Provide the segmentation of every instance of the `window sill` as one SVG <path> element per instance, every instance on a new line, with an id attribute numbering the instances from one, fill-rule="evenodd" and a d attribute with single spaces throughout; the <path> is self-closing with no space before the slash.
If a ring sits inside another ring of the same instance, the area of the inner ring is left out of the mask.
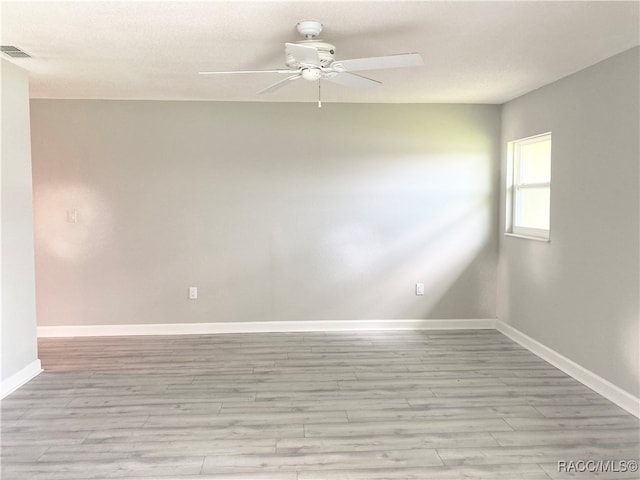
<path id="1" fill-rule="evenodd" d="M 531 236 L 520 234 L 513 233 L 509 232 L 505 232 L 504 235 L 507 236 L 517 238 L 525 239 L 543 242 L 548 243 L 550 243 L 550 239 L 548 238 Z"/>

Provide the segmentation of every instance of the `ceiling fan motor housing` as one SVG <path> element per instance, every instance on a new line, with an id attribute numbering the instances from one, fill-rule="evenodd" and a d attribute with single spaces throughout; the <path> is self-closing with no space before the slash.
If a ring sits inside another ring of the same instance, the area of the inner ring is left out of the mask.
<path id="1" fill-rule="evenodd" d="M 327 67 L 334 61 L 335 53 L 335 45 L 318 40 L 304 40 L 295 43 L 302 45 L 313 47 L 317 50 L 320 60 L 320 66 Z M 298 62 L 292 55 L 287 55 L 286 62 L 285 60 L 286 65 L 292 68 L 298 68 Z"/>

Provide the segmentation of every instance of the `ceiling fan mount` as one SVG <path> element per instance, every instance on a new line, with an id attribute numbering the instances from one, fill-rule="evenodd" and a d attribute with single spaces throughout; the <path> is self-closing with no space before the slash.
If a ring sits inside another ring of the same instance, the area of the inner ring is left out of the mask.
<path id="1" fill-rule="evenodd" d="M 419 53 L 407 53 L 377 57 L 371 57 L 343 60 L 334 60 L 336 49 L 334 45 L 315 38 L 321 33 L 323 26 L 321 22 L 306 20 L 297 23 L 297 30 L 304 39 L 294 43 L 285 43 L 285 64 L 289 69 L 226 71 L 211 71 L 199 72 L 204 75 L 269 73 L 286 74 L 286 78 L 258 92 L 262 94 L 273 92 L 300 78 L 310 81 L 318 81 L 322 79 L 345 86 L 360 89 L 367 89 L 381 85 L 378 81 L 352 72 L 418 66 L 423 66 L 423 60 Z"/>
<path id="2" fill-rule="evenodd" d="M 302 21 L 297 24 L 297 31 L 304 37 L 308 39 L 312 39 L 318 35 L 319 35 L 323 28 L 322 23 L 315 21 L 310 21 Z"/>

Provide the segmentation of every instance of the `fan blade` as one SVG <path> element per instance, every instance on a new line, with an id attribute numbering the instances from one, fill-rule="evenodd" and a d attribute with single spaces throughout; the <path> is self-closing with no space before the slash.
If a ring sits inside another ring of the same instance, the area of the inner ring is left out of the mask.
<path id="1" fill-rule="evenodd" d="M 287 56 L 292 56 L 300 65 L 311 66 L 320 66 L 320 58 L 318 52 L 315 47 L 289 43 L 285 43 L 285 52 Z"/>
<path id="2" fill-rule="evenodd" d="M 283 87 L 291 81 L 295 80 L 302 77 L 302 75 L 298 73 L 290 76 L 285 79 L 278 82 L 258 92 L 258 94 L 270 93 Z"/>
<path id="3" fill-rule="evenodd" d="M 229 74 L 244 74 L 267 73 L 274 73 L 287 74 L 298 73 L 300 69 L 296 70 L 275 69 L 271 70 L 259 70 L 237 71 L 202 71 L 197 73 L 204 75 Z"/>
<path id="4" fill-rule="evenodd" d="M 330 66 L 337 70 L 342 69 L 349 72 L 355 71 L 407 67 L 420 66 L 424 65 L 423 59 L 419 53 L 408 53 L 378 57 L 373 57 L 336 61 Z"/>
<path id="5" fill-rule="evenodd" d="M 326 77 L 325 76 L 326 80 L 342 85 L 354 88 L 363 89 L 367 89 L 375 87 L 382 84 L 382 82 L 358 75 L 346 72 L 340 72 Z"/>

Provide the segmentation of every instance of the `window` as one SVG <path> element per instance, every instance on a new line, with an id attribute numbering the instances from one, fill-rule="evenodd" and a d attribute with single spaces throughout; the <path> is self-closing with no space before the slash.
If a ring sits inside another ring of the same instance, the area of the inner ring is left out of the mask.
<path id="1" fill-rule="evenodd" d="M 550 188 L 551 166 L 551 132 L 510 142 L 508 146 L 506 233 L 509 234 L 545 240 L 549 240 L 550 216 Z"/>

